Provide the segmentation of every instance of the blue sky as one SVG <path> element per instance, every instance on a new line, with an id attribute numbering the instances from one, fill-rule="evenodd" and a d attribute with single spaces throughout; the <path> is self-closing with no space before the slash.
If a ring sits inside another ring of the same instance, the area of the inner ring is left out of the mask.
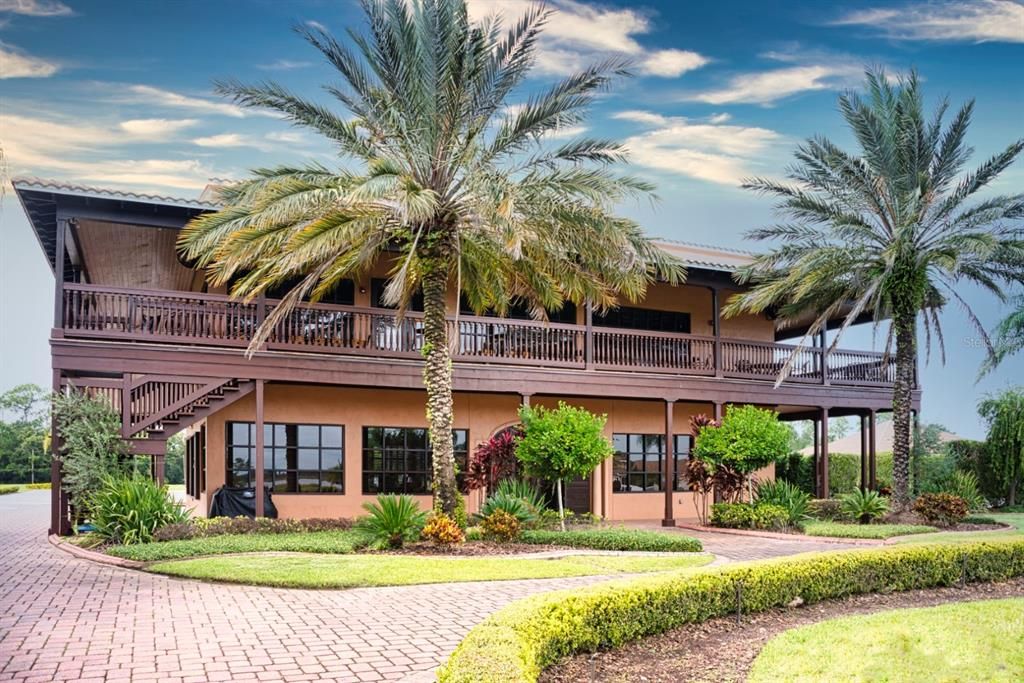
<path id="1" fill-rule="evenodd" d="M 878 65 L 899 73 L 917 67 L 931 99 L 978 100 L 971 138 L 978 162 L 1023 135 L 1024 5 L 1010 0 L 954 2 L 589 2 L 551 0 L 553 10 L 528 90 L 612 53 L 631 58 L 637 75 L 600 99 L 585 127 L 588 133 L 626 140 L 637 172 L 658 184 L 659 203 L 622 208 L 655 236 L 749 248 L 742 232 L 772 219 L 771 204 L 736 187 L 743 176 L 782 174 L 795 144 L 813 134 L 823 134 L 848 147 L 851 141 L 836 112 L 836 93 L 859 84 L 865 65 Z M 289 27 L 311 21 L 337 33 L 360 23 L 359 7 L 351 0 L 194 0 L 118 2 L 95 0 L 0 0 L 0 139 L 10 174 L 69 179 L 88 184 L 194 197 L 211 178 L 243 178 L 248 168 L 304 158 L 333 163 L 330 145 L 271 116 L 241 110 L 211 93 L 214 78 L 275 79 L 302 93 L 327 101 L 319 86 L 332 78 L 331 71 Z M 23 380 L 47 384 L 51 278 L 17 203 L 8 193 L 0 206 L 0 391 Z M 981 353 L 963 314 L 952 306 L 945 316 L 948 363 L 925 366 L 925 417 L 972 437 L 983 433 L 973 408 L 981 395 L 1024 377 L 1024 357 L 1005 364 L 998 376 L 973 384 Z M 529 5 L 525 0 L 471 0 L 471 11 L 479 17 L 495 10 L 516 17 Z M 963 292 L 990 327 L 1006 312 L 996 302 L 969 288 Z M 1002 193 L 1024 188 L 1024 162 L 1019 162 L 993 188 Z M 872 333 L 856 329 L 843 346 L 871 348 Z"/>

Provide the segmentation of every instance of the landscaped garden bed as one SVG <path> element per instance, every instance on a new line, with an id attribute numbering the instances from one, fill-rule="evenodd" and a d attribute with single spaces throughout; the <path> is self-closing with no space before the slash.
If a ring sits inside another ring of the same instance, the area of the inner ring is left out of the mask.
<path id="1" fill-rule="evenodd" d="M 540 679 L 546 683 L 647 681 L 653 683 L 704 681 L 738 682 L 748 680 L 756 659 L 770 640 L 775 650 L 783 653 L 780 667 L 769 670 L 769 663 L 759 661 L 751 680 L 785 680 L 802 675 L 804 680 L 863 680 L 881 679 L 871 671 L 880 671 L 891 680 L 913 680 L 912 676 L 897 675 L 896 668 L 907 650 L 916 650 L 915 642 L 927 641 L 931 632 L 918 629 L 912 634 L 906 633 L 903 617 L 914 612 L 893 612 L 889 610 L 965 603 L 984 612 L 993 612 L 1008 628 L 1020 623 L 1020 617 L 1013 621 L 1003 602 L 968 602 L 1024 596 L 1024 578 L 1004 582 L 852 596 L 793 608 L 783 607 L 744 616 L 738 623 L 733 615 L 675 629 L 609 650 L 573 656 L 544 671 Z M 804 630 L 796 628 L 821 622 L 847 627 L 831 635 L 824 648 L 811 649 Z M 882 627 L 870 632 L 836 617 L 875 614 L 895 629 L 891 632 Z M 972 624 L 958 635 L 970 632 L 972 637 L 959 639 L 974 651 L 991 653 L 991 645 Z M 842 672 L 809 671 L 797 667 L 834 656 L 843 658 Z M 941 654 L 921 669 L 923 681 L 943 678 L 928 667 L 948 663 Z M 990 657 L 977 668 L 970 668 L 969 680 L 989 680 L 980 672 L 1000 658 Z M 902 650 L 882 655 L 887 643 Z M 927 651 L 931 654 L 950 651 L 944 647 Z M 1012 645 L 1015 639 L 1009 638 L 1003 642 Z"/>

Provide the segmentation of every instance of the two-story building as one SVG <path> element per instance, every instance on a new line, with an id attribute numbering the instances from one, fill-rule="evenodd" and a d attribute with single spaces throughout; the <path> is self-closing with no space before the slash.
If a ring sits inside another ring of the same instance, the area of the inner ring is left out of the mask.
<path id="1" fill-rule="evenodd" d="M 431 455 L 427 436 L 421 370 L 422 323 L 417 304 L 401 319 L 381 302 L 388 264 L 383 262 L 363 281 L 344 281 L 326 300 L 300 307 L 275 327 L 268 341 L 250 359 L 244 354 L 253 331 L 276 304 L 277 291 L 246 304 L 206 285 L 204 274 L 178 258 L 175 247 L 179 229 L 195 216 L 218 208 L 209 202 L 99 189 L 36 179 L 18 179 L 13 184 L 55 277 L 52 349 L 54 391 L 72 386 L 106 397 L 122 414 L 122 435 L 137 453 L 151 455 L 155 477 L 162 479 L 167 438 L 183 430 L 187 436 L 186 491 L 198 514 L 208 511 L 212 492 L 223 486 L 253 486 L 259 459 L 281 517 L 355 517 L 365 502 L 382 492 L 413 494 L 429 507 Z M 783 328 L 768 315 L 722 318 L 720 308 L 737 287 L 730 274 L 752 258 L 747 252 L 665 241 L 661 246 L 689 266 L 685 286 L 653 285 L 641 303 L 626 304 L 603 315 L 569 305 L 543 324 L 516 313 L 506 318 L 478 317 L 461 310 L 456 296 L 451 300 L 456 457 L 464 460 L 476 445 L 517 422 L 517 407 L 526 402 L 554 405 L 563 400 L 608 416 L 607 433 L 617 452 L 586 478 L 568 485 L 568 507 L 614 520 L 694 519 L 694 502 L 679 474 L 691 448 L 690 417 L 703 413 L 718 417 L 726 404 L 754 404 L 776 409 L 784 420 L 814 419 L 818 486 L 827 481 L 828 417 L 860 415 L 863 483 L 873 482 L 874 414 L 891 408 L 894 369 L 891 359 L 874 352 L 827 349 L 822 341 L 799 351 L 789 378 L 775 387 L 780 370 L 794 348 L 782 340 L 804 334 L 799 325 Z M 52 531 L 65 534 L 69 528 L 66 495 L 62 495 L 59 463 L 54 462 Z M 476 492 L 468 497 L 471 510 L 480 502 Z"/>

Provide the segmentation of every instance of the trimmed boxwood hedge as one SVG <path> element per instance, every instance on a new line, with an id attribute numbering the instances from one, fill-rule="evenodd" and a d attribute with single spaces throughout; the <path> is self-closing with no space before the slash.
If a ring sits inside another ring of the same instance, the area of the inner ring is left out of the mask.
<path id="1" fill-rule="evenodd" d="M 518 540 L 524 543 L 544 545 L 555 545 L 602 550 L 619 551 L 676 552 L 699 552 L 703 549 L 701 542 L 694 538 L 675 533 L 666 533 L 633 529 L 595 529 L 593 530 L 578 530 L 556 531 L 534 530 L 524 531 Z"/>
<path id="2" fill-rule="evenodd" d="M 906 590 L 955 585 L 964 577 L 968 583 L 1001 580 L 1024 575 L 1024 541 L 1005 542 L 979 542 L 961 545 L 932 545 L 824 553 L 815 556 L 740 564 L 696 575 L 674 573 L 540 595 L 510 604 L 470 631 L 439 672 L 441 683 L 536 681 L 541 671 L 569 654 L 618 646 L 628 641 L 735 612 L 738 582 L 742 587 L 742 611 L 756 612 L 787 605 L 799 597 L 807 603 L 864 593 Z"/>

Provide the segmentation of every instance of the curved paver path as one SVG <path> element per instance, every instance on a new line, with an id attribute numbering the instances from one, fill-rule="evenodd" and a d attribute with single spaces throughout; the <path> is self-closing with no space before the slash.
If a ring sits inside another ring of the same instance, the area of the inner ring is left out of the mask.
<path id="1" fill-rule="evenodd" d="M 0 497 L 0 680 L 53 681 L 158 681 L 162 682 L 316 680 L 361 681 L 414 679 L 431 680 L 429 672 L 443 660 L 469 628 L 506 603 L 534 593 L 595 583 L 608 577 L 450 584 L 329 591 L 292 590 L 211 584 L 147 574 L 76 559 L 47 543 L 45 532 L 49 492 L 29 491 Z M 773 556 L 812 549 L 803 544 L 796 550 L 774 545 L 770 540 L 744 538 L 737 560 L 749 554 L 748 543 Z M 728 538 L 712 539 L 713 551 L 728 557 Z"/>

